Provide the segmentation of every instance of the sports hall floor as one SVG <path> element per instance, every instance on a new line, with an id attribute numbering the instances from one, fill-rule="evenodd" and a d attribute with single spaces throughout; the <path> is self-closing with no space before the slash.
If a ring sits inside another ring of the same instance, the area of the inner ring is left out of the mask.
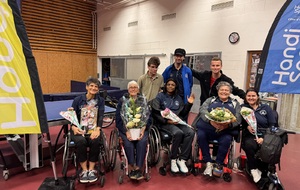
<path id="1" fill-rule="evenodd" d="M 159 162 L 156 166 L 151 168 L 151 178 L 149 182 L 143 180 L 138 182 L 136 181 L 131 181 L 125 176 L 123 184 L 118 184 L 119 166 L 118 161 L 115 170 L 106 174 L 106 181 L 103 189 L 122 190 L 132 190 L 137 189 L 150 190 L 155 189 L 172 190 L 178 189 L 182 190 L 189 189 L 209 189 L 254 190 L 258 188 L 254 185 L 244 172 L 234 171 L 232 175 L 232 181 L 228 183 L 221 179 L 217 178 L 209 178 L 201 175 L 195 176 L 191 174 L 186 176 L 178 175 L 172 175 L 169 173 L 165 176 L 161 176 L 158 171 L 163 162 Z M 44 167 L 37 169 L 35 169 L 25 172 L 22 166 L 11 168 L 9 178 L 6 182 L 1 176 L 0 179 L 0 189 L 5 190 L 34 190 L 39 188 L 46 177 L 53 177 L 53 174 L 49 159 L 44 161 Z M 300 145 L 300 137 L 299 133 L 294 135 L 289 135 L 289 141 L 288 145 L 284 147 L 281 164 L 281 171 L 278 171 L 278 175 L 286 190 L 293 190 L 300 189 L 300 182 L 299 177 L 300 165 L 299 161 L 300 157 L 300 150 L 298 146 Z M 80 184 L 76 181 L 76 189 L 80 190 L 88 189 L 92 190 L 101 188 L 98 184 Z M 56 165 L 58 176 L 61 177 L 62 159 L 62 155 L 58 153 L 56 160 Z M 54 142 L 57 134 L 61 126 L 56 127 L 52 127 L 50 131 L 52 143 Z M 115 126 L 115 124 L 103 130 L 109 139 L 110 132 Z M 196 114 L 191 113 L 189 119 L 190 124 Z M 7 146 L 3 140 L 0 144 L 1 148 Z M 240 154 L 238 150 L 239 145 L 237 145 L 237 150 L 236 155 Z M 4 152 L 5 155 L 10 154 Z"/>

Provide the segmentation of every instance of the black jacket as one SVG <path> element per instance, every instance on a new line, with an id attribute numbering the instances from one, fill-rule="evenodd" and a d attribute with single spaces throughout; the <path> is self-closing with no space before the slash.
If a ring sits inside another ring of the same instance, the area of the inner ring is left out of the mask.
<path id="1" fill-rule="evenodd" d="M 167 108 L 168 108 L 172 111 L 179 117 L 183 120 L 186 121 L 189 112 L 193 104 L 189 103 L 185 104 L 179 95 L 170 96 L 166 93 L 162 92 L 160 92 L 155 99 L 152 100 L 148 103 L 151 105 L 152 109 L 152 116 L 155 124 L 162 125 L 167 124 L 167 119 L 163 118 L 161 115 L 160 111 L 162 111 Z M 170 105 L 168 106 L 166 108 L 166 105 Z"/>
<path id="2" fill-rule="evenodd" d="M 206 71 L 200 72 L 193 69 L 191 69 L 192 71 L 193 77 L 194 77 L 199 80 L 201 88 L 201 98 L 200 96 L 201 103 L 199 104 L 203 104 L 207 98 L 214 96 L 218 96 L 218 93 L 216 87 L 217 86 L 219 82 L 223 81 L 227 82 L 231 84 L 233 88 L 232 90 L 232 94 L 236 95 L 243 99 L 245 98 L 245 92 L 241 89 L 237 88 L 239 87 L 234 86 L 234 83 L 231 78 L 228 77 L 221 72 L 221 76 L 217 79 L 216 80 L 212 86 L 212 88 L 210 88 L 210 82 L 212 74 L 212 71 Z"/>

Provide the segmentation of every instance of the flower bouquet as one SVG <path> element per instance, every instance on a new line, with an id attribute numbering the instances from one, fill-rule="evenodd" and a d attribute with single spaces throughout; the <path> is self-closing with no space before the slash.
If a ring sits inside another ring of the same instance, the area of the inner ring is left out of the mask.
<path id="1" fill-rule="evenodd" d="M 251 109 L 246 107 L 242 107 L 240 112 L 242 116 L 246 121 L 249 125 L 250 126 L 254 129 L 254 134 L 256 138 L 257 139 L 258 139 L 257 132 L 257 123 L 254 111 Z"/>
<path id="2" fill-rule="evenodd" d="M 77 118 L 76 113 L 73 108 L 68 108 L 68 110 L 66 111 L 61 111 L 60 114 L 62 117 L 69 121 L 76 126 L 82 130 L 83 134 L 83 136 L 85 132 L 82 125 L 80 125 Z"/>
<path id="3" fill-rule="evenodd" d="M 193 129 L 192 126 L 191 126 L 181 119 L 174 113 L 168 108 L 166 108 L 166 109 L 160 112 L 162 117 L 168 119 L 169 119 L 182 125 L 185 125 Z"/>
<path id="4" fill-rule="evenodd" d="M 234 122 L 236 121 L 236 117 L 231 113 L 231 111 L 223 107 L 221 108 L 220 107 L 213 109 L 213 110 L 206 114 L 205 113 L 206 118 L 207 118 L 212 121 L 219 123 L 225 123 Z"/>
<path id="5" fill-rule="evenodd" d="M 141 128 L 145 126 L 149 117 L 150 113 L 147 105 L 146 98 L 142 96 L 138 96 L 138 97 L 135 101 L 134 99 L 130 97 L 129 99 L 123 96 L 123 102 L 121 110 L 121 116 L 126 128 L 130 131 L 132 139 L 135 140 L 139 139 Z"/>

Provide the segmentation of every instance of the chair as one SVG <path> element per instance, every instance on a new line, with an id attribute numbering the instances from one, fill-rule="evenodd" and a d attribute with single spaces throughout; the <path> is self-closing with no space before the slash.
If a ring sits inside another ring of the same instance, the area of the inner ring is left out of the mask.
<path id="1" fill-rule="evenodd" d="M 117 128 L 115 128 L 115 129 L 111 131 L 109 145 L 110 169 L 112 170 L 115 168 L 116 164 L 116 159 L 117 155 L 119 155 L 120 163 L 120 169 L 118 179 L 118 183 L 121 184 L 123 183 L 125 174 L 127 176 L 129 175 L 128 166 L 128 162 L 125 151 L 122 138 L 120 137 L 119 136 L 119 132 Z M 144 163 L 144 176 L 146 181 L 149 181 L 151 177 L 150 174 L 149 160 L 149 156 L 148 155 L 150 151 L 149 152 L 150 143 L 148 143 L 147 146 L 147 150 Z"/>
<path id="2" fill-rule="evenodd" d="M 79 164 L 77 160 L 76 153 L 76 148 L 75 143 L 71 140 L 71 136 L 70 131 L 68 128 L 68 124 L 63 126 L 65 133 L 65 141 L 63 147 L 64 147 L 63 158 L 63 163 L 62 174 L 66 179 L 70 161 L 76 168 L 76 173 L 73 177 L 74 181 L 73 179 L 71 186 L 75 188 L 75 181 L 76 177 L 79 181 L 80 168 L 79 170 Z M 96 164 L 95 169 L 97 170 L 99 182 L 100 187 L 103 187 L 105 183 L 105 173 L 109 171 L 110 170 L 109 166 L 110 166 L 109 160 L 110 161 L 109 155 L 109 151 L 105 133 L 101 130 L 100 136 L 101 140 L 100 147 L 100 151 L 98 159 L 98 163 Z"/>

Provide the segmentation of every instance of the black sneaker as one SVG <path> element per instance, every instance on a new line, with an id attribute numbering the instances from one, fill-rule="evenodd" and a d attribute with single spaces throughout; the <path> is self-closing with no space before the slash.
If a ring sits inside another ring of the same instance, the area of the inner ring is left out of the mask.
<path id="1" fill-rule="evenodd" d="M 137 180 L 141 180 L 145 178 L 144 177 L 141 170 L 136 170 L 136 178 Z"/>
<path id="2" fill-rule="evenodd" d="M 87 171 L 82 171 L 80 175 L 79 174 L 79 179 L 80 183 L 88 183 L 89 181 L 88 174 L 90 173 Z"/>
<path id="3" fill-rule="evenodd" d="M 131 171 L 128 176 L 129 176 L 130 179 L 137 179 L 137 176 L 136 175 L 137 171 L 135 170 L 131 170 Z"/>
<path id="4" fill-rule="evenodd" d="M 88 180 L 90 183 L 94 182 L 98 180 L 96 173 L 96 171 L 95 170 L 91 170 L 90 172 L 89 170 L 88 176 Z"/>

